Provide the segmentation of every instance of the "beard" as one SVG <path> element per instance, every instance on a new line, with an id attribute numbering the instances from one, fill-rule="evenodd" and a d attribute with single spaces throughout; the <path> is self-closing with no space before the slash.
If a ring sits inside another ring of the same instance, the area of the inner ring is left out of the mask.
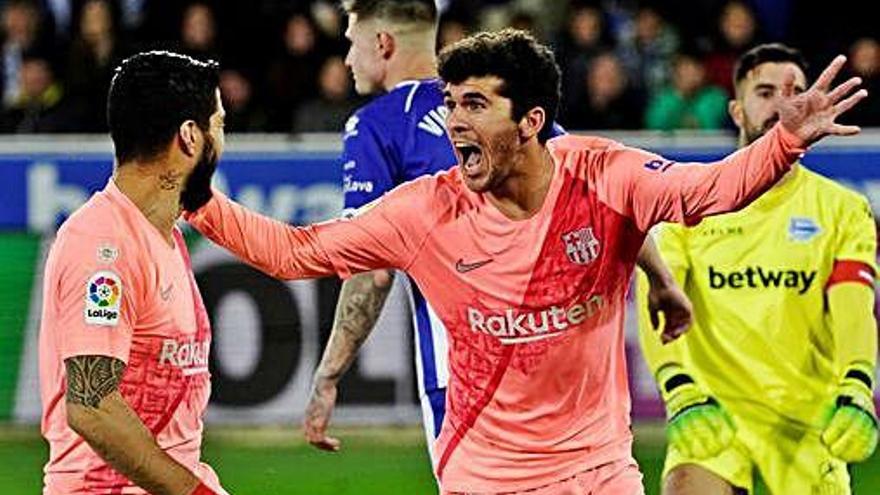
<path id="1" fill-rule="evenodd" d="M 751 144 L 769 131 L 779 120 L 779 116 L 774 116 L 764 121 L 764 123 L 760 126 L 752 126 L 747 123 L 745 127 L 745 133 L 746 145 Z"/>
<path id="2" fill-rule="evenodd" d="M 212 197 L 211 181 L 217 166 L 219 158 L 214 147 L 213 140 L 210 136 L 206 134 L 202 152 L 198 161 L 186 179 L 184 185 L 180 198 L 181 205 L 185 211 L 194 212 L 206 204 Z"/>

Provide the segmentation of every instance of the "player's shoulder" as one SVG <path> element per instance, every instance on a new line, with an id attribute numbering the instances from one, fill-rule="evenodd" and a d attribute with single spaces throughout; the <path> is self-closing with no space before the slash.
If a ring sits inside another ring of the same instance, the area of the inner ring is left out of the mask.
<path id="1" fill-rule="evenodd" d="M 594 135 L 582 135 L 567 133 L 548 139 L 548 145 L 561 151 L 596 150 L 605 150 L 610 148 L 622 146 L 618 141 L 600 136 Z"/>
<path id="2" fill-rule="evenodd" d="M 388 122 L 390 116 L 396 117 L 417 114 L 419 109 L 434 108 L 442 102 L 443 96 L 439 81 L 435 80 L 410 80 L 401 82 L 389 91 L 376 97 L 358 109 L 354 115 L 368 121 Z"/>
<path id="3" fill-rule="evenodd" d="M 106 193 L 102 191 L 95 194 L 66 220 L 58 230 L 52 249 L 51 256 L 87 265 L 94 263 L 111 264 L 133 259 L 132 254 L 140 250 L 136 243 L 140 236 L 130 226 L 125 216 L 117 205 L 107 197 Z M 124 252 L 130 254 L 124 258 L 119 257 Z"/>
<path id="4" fill-rule="evenodd" d="M 592 156 L 624 147 L 617 141 L 599 136 L 585 135 L 564 134 L 547 140 L 547 147 L 553 157 L 567 169 L 572 171 L 577 176 L 583 175 Z"/>
<path id="5" fill-rule="evenodd" d="M 565 156 L 573 154 L 581 154 L 595 152 L 603 152 L 624 146 L 617 141 L 599 136 L 587 135 L 564 134 L 547 140 L 547 148 L 555 155 L 560 156 Z"/>
<path id="6" fill-rule="evenodd" d="M 434 200 L 442 196 L 448 196 L 460 193 L 463 186 L 463 181 L 457 167 L 421 175 L 398 186 L 395 190 L 402 190 L 410 194 L 426 199 Z"/>
<path id="7" fill-rule="evenodd" d="M 817 198 L 821 198 L 824 203 L 834 206 L 840 206 L 845 208 L 863 205 L 868 203 L 868 198 L 861 193 L 841 183 L 802 166 L 800 171 L 803 175 L 803 187 L 808 188 Z"/>
<path id="8" fill-rule="evenodd" d="M 423 175 L 400 185 L 386 195 L 396 198 L 394 200 L 414 212 L 434 218 L 442 217 L 451 209 L 460 208 L 471 203 L 468 198 L 468 192 L 457 166 L 453 168 Z"/>

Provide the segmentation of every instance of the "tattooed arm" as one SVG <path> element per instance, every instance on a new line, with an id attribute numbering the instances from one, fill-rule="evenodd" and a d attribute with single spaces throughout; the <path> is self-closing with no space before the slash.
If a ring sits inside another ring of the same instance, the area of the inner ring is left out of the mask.
<path id="1" fill-rule="evenodd" d="M 125 401 L 118 390 L 118 384 L 125 367 L 124 362 L 111 357 L 94 355 L 72 357 L 65 359 L 67 387 L 66 398 L 67 422 L 74 431 L 84 438 L 91 448 L 112 467 L 143 489 L 155 495 L 185 495 L 193 493 L 197 487 L 205 489 L 196 476 L 161 450 L 152 435 Z"/>
<path id="2" fill-rule="evenodd" d="M 391 287 L 394 271 L 379 270 L 373 272 L 358 274 L 343 283 L 337 307 L 332 331 L 321 361 L 314 375 L 312 392 L 305 412 L 304 429 L 306 438 L 312 445 L 323 450 L 335 451 L 339 449 L 340 441 L 326 435 L 326 430 L 336 399 L 338 382 L 353 362 L 361 346 L 372 330 L 379 316 Z"/>

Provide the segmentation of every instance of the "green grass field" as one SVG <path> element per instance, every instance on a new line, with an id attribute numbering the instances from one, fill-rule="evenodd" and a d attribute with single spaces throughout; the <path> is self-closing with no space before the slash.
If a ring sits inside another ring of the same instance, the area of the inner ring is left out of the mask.
<path id="1" fill-rule="evenodd" d="M 259 429 L 211 428 L 207 437 L 204 452 L 205 458 L 217 470 L 226 488 L 233 494 L 361 495 L 436 494 L 420 430 L 416 428 L 370 428 L 344 429 L 337 431 L 344 443 L 342 452 L 334 454 L 316 451 L 302 442 L 298 431 L 275 428 Z M 0 495 L 17 495 L 36 494 L 40 492 L 41 468 L 46 456 L 46 447 L 33 428 L 0 427 Z M 637 426 L 635 452 L 643 470 L 648 495 L 657 495 L 663 456 L 662 428 L 651 424 Z M 880 456 L 874 455 L 869 462 L 856 467 L 853 471 L 855 495 L 880 495 Z"/>

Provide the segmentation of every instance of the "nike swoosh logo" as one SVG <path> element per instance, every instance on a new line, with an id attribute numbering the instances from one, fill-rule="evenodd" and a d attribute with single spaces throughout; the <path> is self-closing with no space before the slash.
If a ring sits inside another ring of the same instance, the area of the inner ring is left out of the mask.
<path id="1" fill-rule="evenodd" d="M 460 273 L 466 273 L 479 268 L 493 261 L 491 258 L 471 263 L 465 263 L 463 259 L 460 258 L 455 265 L 456 270 Z"/>
<path id="2" fill-rule="evenodd" d="M 170 298 L 172 289 L 173 289 L 173 285 L 169 284 L 165 289 L 160 288 L 160 295 L 162 299 L 162 300 L 166 301 Z"/>

